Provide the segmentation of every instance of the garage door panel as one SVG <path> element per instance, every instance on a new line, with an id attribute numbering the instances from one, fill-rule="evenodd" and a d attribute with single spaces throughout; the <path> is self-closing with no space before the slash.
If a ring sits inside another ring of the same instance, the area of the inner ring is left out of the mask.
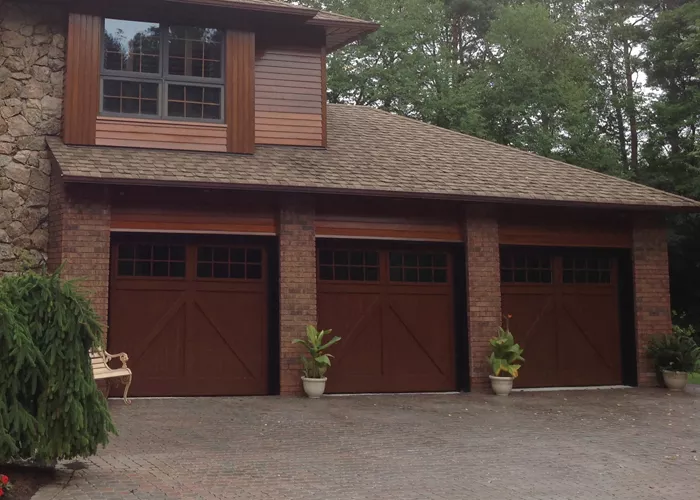
<path id="1" fill-rule="evenodd" d="M 388 344 L 392 347 L 387 356 L 388 362 L 391 367 L 390 373 L 402 373 L 406 375 L 422 375 L 450 379 L 453 369 L 453 360 L 452 337 L 443 333 L 452 329 L 452 307 L 443 294 L 439 295 L 416 295 L 401 293 L 389 295 L 388 301 L 387 328 L 386 326 Z"/>
<path id="2" fill-rule="evenodd" d="M 134 376 L 131 393 L 135 396 L 205 396 L 267 394 L 267 303 L 265 259 L 261 249 L 226 245 L 198 244 L 195 237 L 179 237 L 176 244 L 164 243 L 165 237 L 150 237 L 158 243 L 150 242 L 148 235 L 130 237 L 129 243 L 114 243 L 111 279 L 109 350 L 128 352 Z M 157 273 L 171 275 L 164 278 Z"/>
<path id="3" fill-rule="evenodd" d="M 421 250 L 404 251 L 355 246 L 350 249 L 322 247 L 319 253 L 318 310 L 320 327 L 331 329 L 344 340 L 330 350 L 335 357 L 329 376 L 328 392 L 405 392 L 454 390 L 456 386 L 454 359 L 453 299 L 446 253 Z"/>
<path id="4" fill-rule="evenodd" d="M 517 340 L 525 350 L 526 361 L 516 382 L 516 386 L 523 387 L 607 385 L 618 384 L 622 382 L 616 262 L 600 253 L 576 252 L 558 255 L 552 250 L 506 249 L 502 253 L 502 306 L 504 314 L 511 314 L 510 326 Z"/>

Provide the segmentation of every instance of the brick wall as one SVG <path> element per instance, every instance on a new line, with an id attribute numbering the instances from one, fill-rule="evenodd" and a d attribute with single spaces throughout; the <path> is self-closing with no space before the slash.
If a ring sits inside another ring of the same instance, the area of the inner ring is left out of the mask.
<path id="1" fill-rule="evenodd" d="M 301 367 L 299 359 L 302 350 L 297 346 L 292 345 L 293 340 L 305 334 L 305 329 L 308 324 L 317 324 L 316 285 L 316 249 L 313 206 L 303 200 L 287 200 L 281 208 L 279 221 L 280 257 L 280 339 L 281 343 L 280 364 L 280 391 L 282 395 L 302 395 L 301 380 Z"/>
<path id="2" fill-rule="evenodd" d="M 635 318 L 637 350 L 638 384 L 642 386 L 653 386 L 657 384 L 653 365 L 646 355 L 646 347 L 651 336 L 671 333 L 672 325 L 670 298 L 668 256 L 667 245 L 668 232 L 663 219 L 646 216 L 635 221 L 633 236 L 633 253 L 635 304 Z"/>
<path id="3" fill-rule="evenodd" d="M 106 330 L 108 309 L 110 242 L 110 209 L 106 188 L 98 186 L 76 185 L 65 185 L 55 171 L 52 176 L 51 189 L 49 228 L 49 269 L 56 269 L 62 262 L 64 266 L 62 277 L 69 279 L 77 279 L 82 287 L 87 291 L 96 311 L 103 321 Z"/>
<path id="4" fill-rule="evenodd" d="M 490 368 L 486 359 L 490 352 L 489 339 L 496 335 L 501 322 L 500 263 L 498 221 L 487 209 L 468 209 L 466 217 L 467 300 L 470 383 L 472 391 L 479 392 L 490 391 Z"/>

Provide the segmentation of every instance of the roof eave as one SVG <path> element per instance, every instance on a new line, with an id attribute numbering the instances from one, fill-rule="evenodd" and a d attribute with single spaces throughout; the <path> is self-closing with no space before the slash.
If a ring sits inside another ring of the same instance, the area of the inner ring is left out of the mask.
<path id="1" fill-rule="evenodd" d="M 234 0 L 165 0 L 166 3 L 173 3 L 192 4 L 208 6 L 233 8 L 243 10 L 293 15 L 311 19 L 317 15 L 319 11 L 311 8 L 291 5 L 279 6 L 259 4 L 254 4 L 246 2 L 238 2 Z"/>
<path id="2" fill-rule="evenodd" d="M 185 181 L 170 181 L 150 179 L 130 179 L 111 177 L 96 177 L 67 175 L 61 172 L 64 182 L 84 184 L 99 184 L 128 186 L 175 187 L 207 189 L 251 190 L 265 192 L 280 192 L 302 194 L 324 194 L 398 198 L 399 199 L 426 199 L 472 203 L 482 203 L 506 205 L 519 205 L 619 210 L 642 212 L 687 213 L 700 213 L 700 202 L 695 205 L 650 205 L 619 203 L 606 203 L 578 200 L 552 200 L 528 198 L 506 197 L 494 197 L 467 195 L 461 195 L 357 189 L 325 188 L 314 187 L 228 183 Z"/>

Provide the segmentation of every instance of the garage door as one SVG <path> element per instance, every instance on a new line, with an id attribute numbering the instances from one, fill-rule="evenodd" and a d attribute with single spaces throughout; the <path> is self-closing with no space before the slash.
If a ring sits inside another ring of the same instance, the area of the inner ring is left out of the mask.
<path id="1" fill-rule="evenodd" d="M 139 240 L 116 241 L 113 248 L 110 312 L 109 349 L 113 352 L 127 351 L 134 374 L 132 389 L 133 396 L 199 396 L 267 394 L 267 324 L 266 265 L 265 248 L 256 245 L 226 244 L 219 240 Z"/>
<path id="2" fill-rule="evenodd" d="M 522 387 L 613 385 L 622 384 L 621 342 L 618 300 L 618 260 L 603 253 L 587 251 L 544 251 L 504 248 L 501 253 L 502 281 L 502 310 L 505 315 L 513 315 L 510 324 L 514 335 L 524 348 L 526 361 L 516 384 Z"/>
<path id="3" fill-rule="evenodd" d="M 335 357 L 329 376 L 328 390 L 335 393 L 446 391 L 456 389 L 451 255 L 446 251 L 419 249 L 349 248 L 340 245 L 320 248 L 318 254 L 318 303 L 319 325 L 323 328 L 330 328 L 343 339 L 332 351 Z"/>

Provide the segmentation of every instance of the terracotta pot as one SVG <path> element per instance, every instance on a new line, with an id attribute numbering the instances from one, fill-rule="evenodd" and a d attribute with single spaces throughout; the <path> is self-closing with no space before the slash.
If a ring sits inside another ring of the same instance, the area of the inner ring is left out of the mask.
<path id="1" fill-rule="evenodd" d="M 324 395 L 327 378 L 317 379 L 302 377 L 303 387 L 306 394 L 310 399 L 317 399 Z"/>
<path id="2" fill-rule="evenodd" d="M 512 377 L 497 377 L 493 375 L 488 376 L 490 377 L 492 389 L 496 395 L 501 396 L 508 396 L 511 391 L 512 391 L 514 378 Z"/>
<path id="3" fill-rule="evenodd" d="M 664 382 L 667 388 L 671 391 L 683 391 L 687 385 L 688 379 L 688 373 L 684 372 L 680 372 L 665 370 L 663 370 L 663 376 Z"/>

